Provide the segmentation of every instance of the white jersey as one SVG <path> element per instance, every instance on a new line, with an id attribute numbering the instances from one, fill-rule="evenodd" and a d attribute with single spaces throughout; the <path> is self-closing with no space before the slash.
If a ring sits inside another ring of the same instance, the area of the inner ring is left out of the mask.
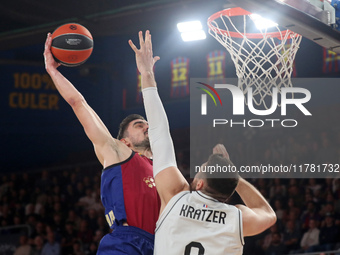
<path id="1" fill-rule="evenodd" d="M 154 255 L 242 255 L 244 242 L 242 228 L 242 218 L 241 211 L 234 206 L 222 203 L 198 191 L 193 192 L 183 191 L 172 198 L 167 205 L 157 221 L 155 235 L 155 244 Z"/>

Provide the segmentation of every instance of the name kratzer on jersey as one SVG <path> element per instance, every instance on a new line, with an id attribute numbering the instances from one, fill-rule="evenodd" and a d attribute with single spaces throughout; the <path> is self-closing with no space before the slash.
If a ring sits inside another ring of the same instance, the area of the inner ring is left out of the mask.
<path id="1" fill-rule="evenodd" d="M 189 205 L 185 204 L 183 204 L 179 214 L 179 216 L 185 217 L 197 220 L 199 220 L 207 222 L 211 222 L 221 224 L 225 224 L 225 219 L 227 215 L 225 212 L 216 210 L 204 209 L 196 209 L 193 207 Z"/>

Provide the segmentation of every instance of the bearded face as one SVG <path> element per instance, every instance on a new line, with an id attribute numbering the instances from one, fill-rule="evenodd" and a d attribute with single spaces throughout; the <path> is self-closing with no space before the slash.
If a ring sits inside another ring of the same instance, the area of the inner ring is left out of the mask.
<path id="1" fill-rule="evenodd" d="M 146 133 L 146 135 L 145 138 L 143 140 L 139 140 L 139 141 L 136 139 L 132 138 L 130 139 L 132 144 L 134 148 L 144 150 L 151 150 L 151 148 L 149 138 Z"/>
<path id="2" fill-rule="evenodd" d="M 126 138 L 132 147 L 140 151 L 146 150 L 150 150 L 150 143 L 148 135 L 148 125 L 146 121 L 144 120 L 136 119 L 138 120 L 135 120 L 130 123 L 126 133 Z"/>

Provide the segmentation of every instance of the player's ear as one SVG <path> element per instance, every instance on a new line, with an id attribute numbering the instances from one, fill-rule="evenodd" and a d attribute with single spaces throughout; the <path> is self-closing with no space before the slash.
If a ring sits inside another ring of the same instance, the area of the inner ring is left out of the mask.
<path id="1" fill-rule="evenodd" d="M 203 179 L 199 179 L 196 184 L 196 190 L 201 190 L 204 186 L 204 180 Z"/>
<path id="2" fill-rule="evenodd" d="M 131 146 L 131 144 L 128 138 L 123 138 L 119 140 L 129 147 Z"/>

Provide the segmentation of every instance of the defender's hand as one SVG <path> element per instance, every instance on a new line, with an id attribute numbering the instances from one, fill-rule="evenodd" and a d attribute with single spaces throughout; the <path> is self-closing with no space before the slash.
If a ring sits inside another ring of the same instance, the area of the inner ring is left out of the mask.
<path id="1" fill-rule="evenodd" d="M 139 35 L 140 49 L 137 49 L 137 48 L 131 40 L 129 40 L 129 44 L 132 49 L 135 53 L 137 66 L 138 69 L 141 74 L 148 74 L 153 73 L 153 67 L 156 62 L 161 58 L 158 56 L 153 57 L 153 54 L 151 36 L 149 30 L 147 30 L 145 34 L 145 41 L 143 38 L 143 34 L 140 30 Z"/>
<path id="2" fill-rule="evenodd" d="M 223 156 L 224 157 L 228 159 L 230 159 L 229 155 L 224 145 L 222 144 L 217 144 L 213 149 L 213 154 L 222 154 Z"/>

